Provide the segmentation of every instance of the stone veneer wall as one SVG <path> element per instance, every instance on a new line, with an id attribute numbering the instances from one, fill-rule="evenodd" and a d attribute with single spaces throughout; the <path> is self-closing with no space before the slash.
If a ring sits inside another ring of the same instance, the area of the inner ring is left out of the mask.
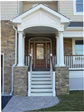
<path id="1" fill-rule="evenodd" d="M 1 21 L 1 53 L 4 53 L 4 87 L 5 93 L 10 93 L 11 87 L 11 80 L 12 66 L 14 64 L 15 56 L 15 34 L 13 28 L 13 24 L 8 21 Z"/>
<path id="2" fill-rule="evenodd" d="M 16 66 L 14 70 L 14 95 L 27 96 L 28 90 L 27 86 L 28 88 L 28 74 L 27 76 L 28 72 L 28 67 L 27 66 L 21 67 Z"/>
<path id="3" fill-rule="evenodd" d="M 69 94 L 69 71 L 67 67 L 56 67 L 56 95 L 58 95 Z"/>
<path id="4" fill-rule="evenodd" d="M 64 38 L 64 55 L 72 55 L 72 38 Z"/>

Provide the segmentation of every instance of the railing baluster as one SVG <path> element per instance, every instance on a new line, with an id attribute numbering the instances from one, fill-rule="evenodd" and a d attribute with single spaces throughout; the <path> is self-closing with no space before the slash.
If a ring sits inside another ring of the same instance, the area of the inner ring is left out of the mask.
<path id="1" fill-rule="evenodd" d="M 84 68 L 84 56 L 82 55 L 70 55 L 72 56 L 66 55 L 68 56 L 64 56 L 64 61 L 65 65 L 71 69 L 80 69 Z"/>

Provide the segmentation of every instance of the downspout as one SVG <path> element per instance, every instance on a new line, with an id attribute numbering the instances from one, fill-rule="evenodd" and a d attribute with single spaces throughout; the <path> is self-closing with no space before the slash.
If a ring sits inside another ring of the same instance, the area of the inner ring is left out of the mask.
<path id="1" fill-rule="evenodd" d="M 15 64 L 12 65 L 12 69 L 11 80 L 11 90 L 10 95 L 13 95 L 13 89 L 14 91 L 13 87 L 14 89 L 14 68 L 17 64 L 17 30 L 13 25 L 13 29 L 15 30 Z"/>

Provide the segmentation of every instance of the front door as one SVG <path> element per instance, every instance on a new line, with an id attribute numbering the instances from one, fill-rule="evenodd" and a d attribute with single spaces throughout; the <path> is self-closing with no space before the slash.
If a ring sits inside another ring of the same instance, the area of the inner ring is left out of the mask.
<path id="1" fill-rule="evenodd" d="M 42 42 L 44 43 L 40 42 L 42 43 L 38 42 L 40 43 L 36 42 L 34 43 L 30 43 L 30 47 L 32 55 L 32 60 L 33 68 L 36 69 L 40 69 L 38 70 L 42 69 L 40 70 L 47 68 L 45 69 L 49 68 L 50 64 L 49 60 L 50 61 L 51 46 L 51 43 L 49 42 Z"/>
<path id="2" fill-rule="evenodd" d="M 46 58 L 46 54 L 45 47 L 45 43 L 36 43 L 35 48 L 36 52 L 35 53 L 35 62 L 36 68 L 45 68 L 46 66 L 46 60 L 45 62 Z"/>

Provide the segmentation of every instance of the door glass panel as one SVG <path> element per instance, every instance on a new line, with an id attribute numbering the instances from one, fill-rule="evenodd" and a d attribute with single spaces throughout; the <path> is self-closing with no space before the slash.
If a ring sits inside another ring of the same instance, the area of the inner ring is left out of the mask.
<path id="1" fill-rule="evenodd" d="M 31 44 L 31 48 L 32 60 L 32 65 L 33 63 L 33 44 Z"/>
<path id="2" fill-rule="evenodd" d="M 37 59 L 44 59 L 44 44 L 37 44 Z"/>
<path id="3" fill-rule="evenodd" d="M 50 61 L 50 44 L 47 44 L 47 57 L 48 61 L 47 61 L 49 65 Z"/>

